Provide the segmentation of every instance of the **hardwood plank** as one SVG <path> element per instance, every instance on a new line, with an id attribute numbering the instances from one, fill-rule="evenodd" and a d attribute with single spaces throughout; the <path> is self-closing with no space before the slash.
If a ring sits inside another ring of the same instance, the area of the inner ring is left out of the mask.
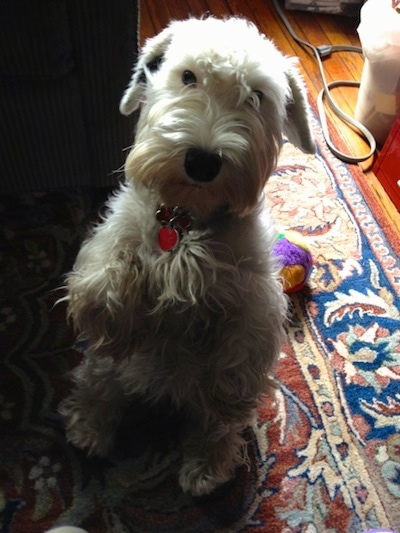
<path id="1" fill-rule="evenodd" d="M 152 36 L 156 33 L 155 26 L 152 21 L 148 7 L 148 2 L 141 2 L 140 10 L 139 31 L 139 40 L 141 45 L 148 38 Z"/>
<path id="2" fill-rule="evenodd" d="M 225 17 L 233 14 L 228 4 L 225 0 L 207 0 L 208 9 L 210 14 L 217 17 Z"/>
<path id="3" fill-rule="evenodd" d="M 271 0 L 187 0 L 142 0 L 140 42 L 161 31 L 171 19 L 183 19 L 190 15 L 201 16 L 208 13 L 220 17 L 231 15 L 243 16 L 255 23 L 261 31 L 274 40 L 283 53 L 297 56 L 311 97 L 315 100 L 322 87 L 321 77 L 318 70 L 316 60 L 312 55 L 293 40 L 278 15 Z M 358 20 L 354 18 L 304 12 L 283 10 L 299 37 L 310 42 L 316 46 L 324 44 L 350 44 L 354 46 L 361 46 L 357 31 Z M 332 54 L 323 60 L 324 70 L 328 81 L 340 79 L 360 80 L 363 66 L 363 55 L 347 52 L 341 52 Z M 365 176 L 365 180 L 376 199 L 393 222 L 393 227 L 400 233 L 400 215 L 371 169 L 373 158 L 360 164 Z M 336 132 L 344 141 L 351 155 L 367 153 L 367 146 L 361 136 L 339 119 L 327 108 L 327 114 L 331 130 Z M 353 116 L 357 100 L 357 90 L 352 88 L 333 89 L 332 95 L 339 106 L 349 114 Z"/>
<path id="4" fill-rule="evenodd" d="M 185 0 L 169 0 L 167 4 L 168 6 L 168 10 L 170 14 L 170 20 L 174 20 L 188 18 L 194 14 L 188 4 Z"/>
<path id="5" fill-rule="evenodd" d="M 197 0 L 193 1 L 187 0 L 187 2 L 189 6 L 191 15 L 197 17 L 202 17 L 206 15 L 210 14 L 211 11 L 209 6 L 206 0 Z"/>
<path id="6" fill-rule="evenodd" d="M 156 3 L 152 1 L 145 1 L 145 0 L 140 3 L 147 5 L 147 11 L 142 11 L 142 21 L 147 12 L 149 18 L 144 27 L 148 29 L 152 28 L 152 32 L 151 35 L 144 35 L 141 29 L 140 39 L 143 43 L 143 40 L 159 32 L 167 25 L 171 18 L 168 8 L 167 3 L 162 1 Z"/>

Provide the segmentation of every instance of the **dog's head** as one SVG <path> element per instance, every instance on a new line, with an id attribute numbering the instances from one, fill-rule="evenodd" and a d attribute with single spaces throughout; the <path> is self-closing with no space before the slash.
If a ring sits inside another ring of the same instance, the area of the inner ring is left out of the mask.
<path id="1" fill-rule="evenodd" d="M 282 135 L 304 151 L 313 153 L 314 145 L 310 129 L 304 85 L 295 65 L 295 60 L 282 55 L 271 42 L 246 20 L 234 18 L 222 20 L 211 18 L 173 22 L 160 34 L 146 42 L 140 55 L 130 84 L 122 98 L 120 111 L 127 115 L 140 108 L 135 144 L 126 160 L 126 177 L 158 191 L 163 203 L 187 207 L 196 217 L 206 218 L 222 207 L 240 215 L 247 213 L 257 205 L 259 196 L 269 176 L 273 172 L 282 142 Z"/>

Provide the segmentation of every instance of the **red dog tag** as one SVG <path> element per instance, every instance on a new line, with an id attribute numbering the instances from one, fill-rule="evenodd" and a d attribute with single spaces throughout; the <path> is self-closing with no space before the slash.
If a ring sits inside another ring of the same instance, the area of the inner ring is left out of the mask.
<path id="1" fill-rule="evenodd" d="M 180 238 L 177 230 L 171 227 L 167 226 L 162 226 L 159 230 L 158 235 L 158 239 L 160 247 L 163 251 L 169 251 L 174 249 L 179 243 Z"/>

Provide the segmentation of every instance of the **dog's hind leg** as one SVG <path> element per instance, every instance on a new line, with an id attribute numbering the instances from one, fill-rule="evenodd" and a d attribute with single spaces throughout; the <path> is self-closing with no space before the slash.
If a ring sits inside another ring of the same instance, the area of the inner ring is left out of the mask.
<path id="1" fill-rule="evenodd" d="M 126 397 L 118 380 L 118 367 L 111 357 L 96 357 L 87 355 L 80 365 L 73 372 L 73 378 L 75 385 L 70 396 L 61 403 L 59 410 L 65 421 L 67 438 L 69 442 L 80 448 L 87 450 L 88 454 L 103 456 L 107 454 L 113 443 L 116 428 L 121 418 Z"/>

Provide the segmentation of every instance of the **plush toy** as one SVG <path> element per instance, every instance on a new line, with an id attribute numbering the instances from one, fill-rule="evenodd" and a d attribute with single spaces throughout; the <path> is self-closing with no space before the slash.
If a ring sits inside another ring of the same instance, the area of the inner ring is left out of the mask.
<path id="1" fill-rule="evenodd" d="M 280 233 L 274 248 L 274 253 L 282 262 L 282 267 L 281 272 L 283 283 L 284 291 L 288 294 L 301 290 L 304 286 L 309 276 L 312 266 L 313 259 L 309 247 L 305 243 L 302 236 L 297 232 L 289 230 L 285 232 Z"/>

